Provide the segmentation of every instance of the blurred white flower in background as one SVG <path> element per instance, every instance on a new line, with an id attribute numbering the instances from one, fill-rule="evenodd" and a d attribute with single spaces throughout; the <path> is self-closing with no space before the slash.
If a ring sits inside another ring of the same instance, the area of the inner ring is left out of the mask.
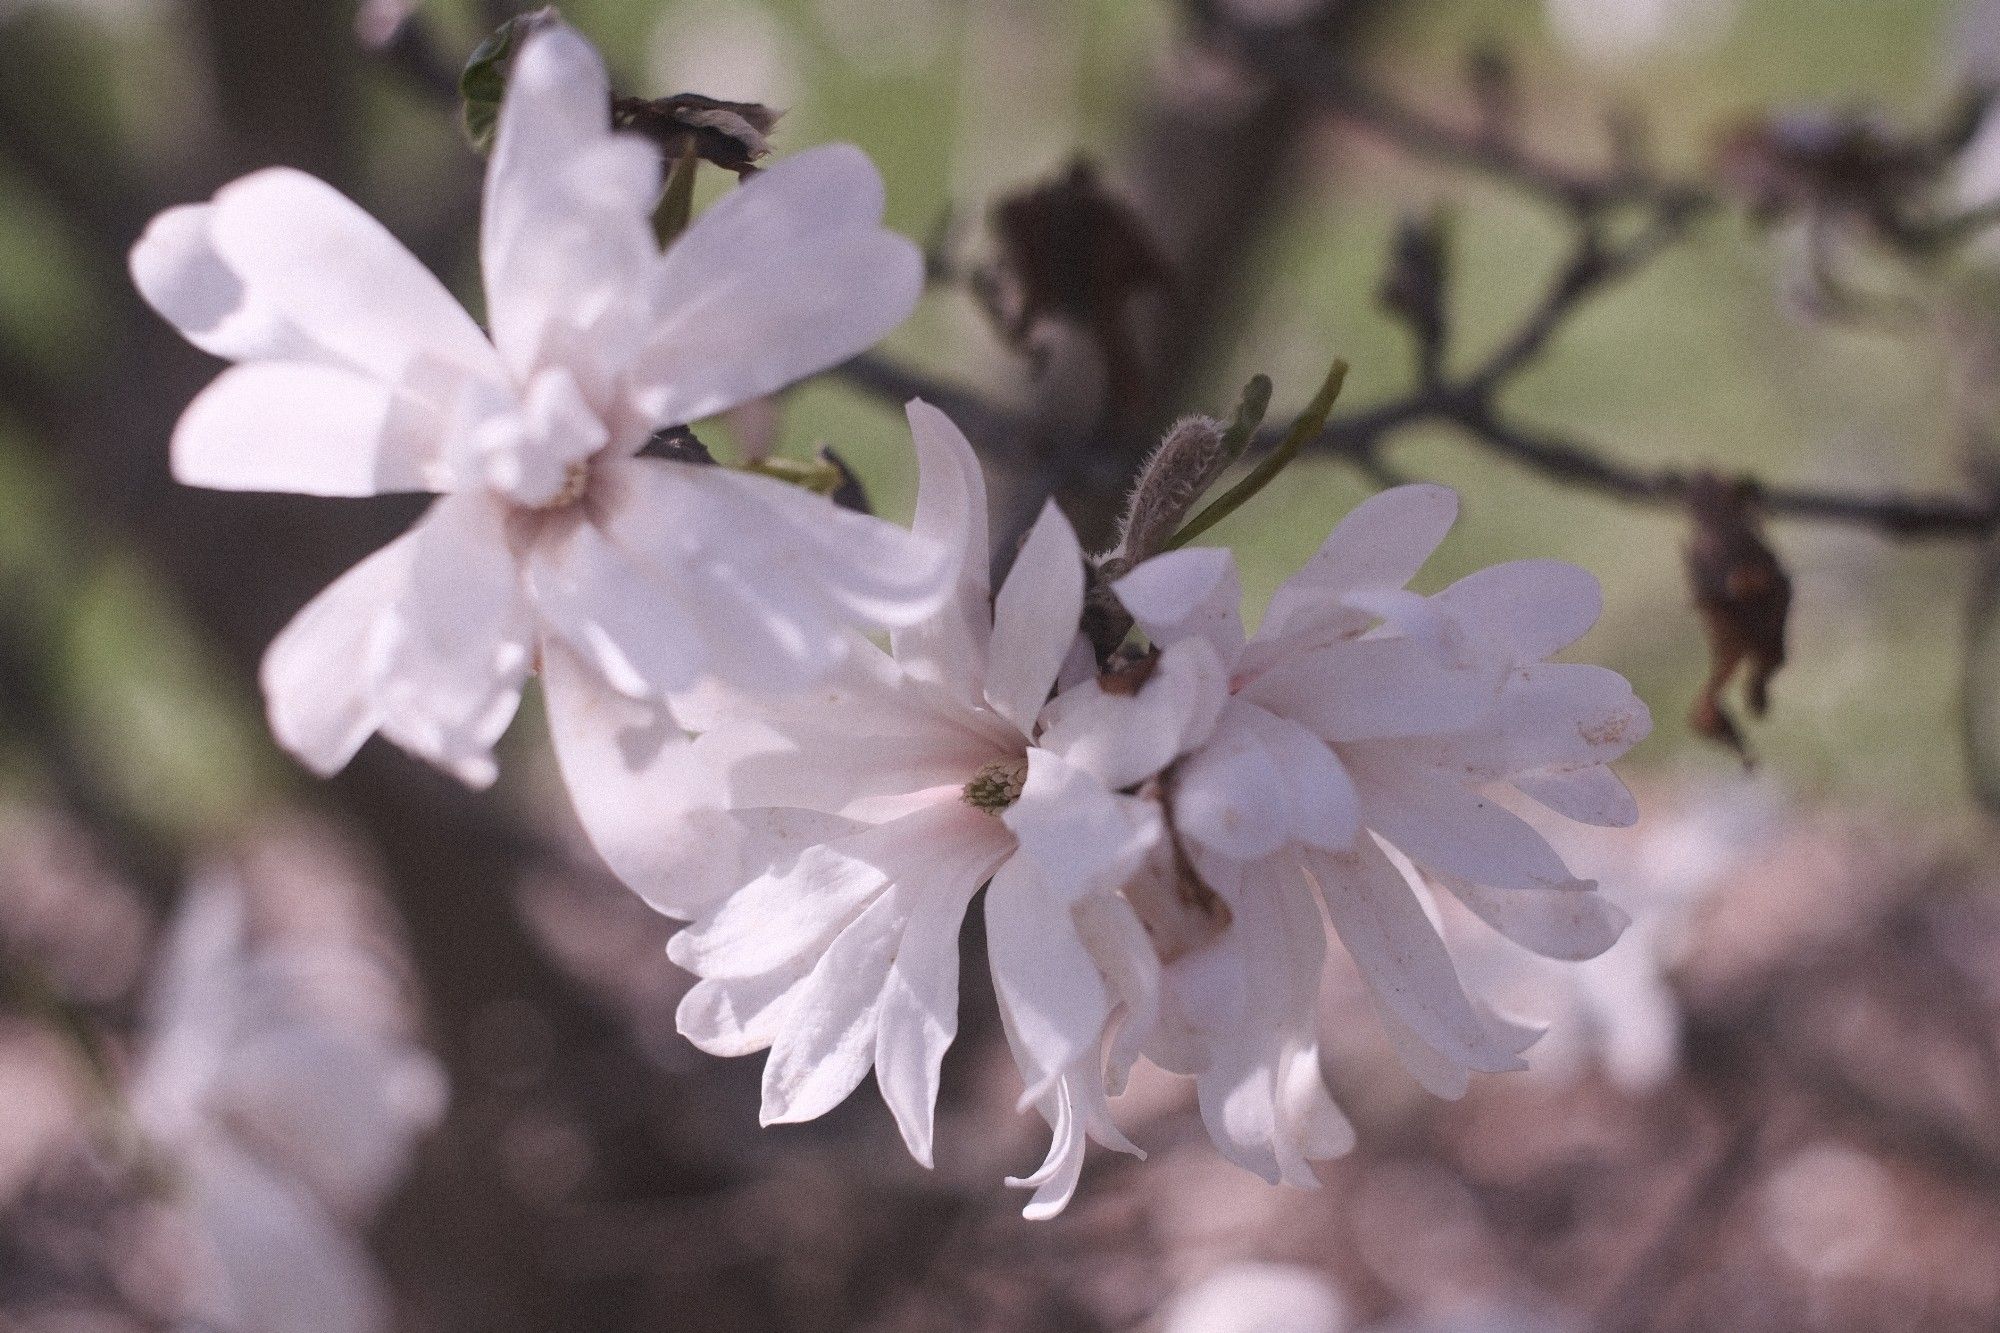
<path id="1" fill-rule="evenodd" d="M 947 574 L 939 547 L 786 484 L 709 464 L 638 456 L 658 428 L 707 418 L 837 363 L 871 345 L 910 314 L 922 286 L 922 260 L 914 245 L 882 228 L 883 183 L 858 149 L 828 146 L 787 159 L 727 194 L 662 255 L 649 221 L 662 183 L 659 152 L 648 140 L 610 130 L 608 77 L 596 52 L 574 31 L 556 24 L 533 34 L 514 61 L 486 181 L 481 251 L 491 341 L 432 275 L 375 221 L 323 182 L 287 168 L 261 171 L 157 218 L 132 252 L 132 275 L 145 297 L 199 347 L 236 362 L 189 405 L 173 436 L 174 474 L 186 484 L 337 496 L 420 490 L 443 493 L 410 532 L 358 565 L 307 607 L 273 644 L 262 669 L 271 722 L 279 740 L 319 772 L 336 771 L 375 730 L 476 785 L 496 776 L 492 748 L 514 714 L 525 677 L 556 655 L 574 661 L 576 683 L 662 708 L 663 697 L 717 675 L 746 688 L 798 688 L 830 670 L 846 652 L 845 626 L 907 624 L 936 608 Z"/>
<path id="2" fill-rule="evenodd" d="M 1324 1274 L 1298 1265 L 1244 1261 L 1225 1265 L 1177 1292 L 1167 1303 L 1159 1318 L 1158 1333 L 1344 1333 L 1353 1326 L 1347 1306 L 1335 1284 Z"/>
<path id="3" fill-rule="evenodd" d="M 1723 37 L 1738 11 L 1740 0 L 1547 0 L 1547 17 L 1556 36 L 1568 49 L 1589 60 L 1621 64 L 1666 51 L 1686 52 L 1712 45 Z"/>
<path id="4" fill-rule="evenodd" d="M 138 1061 L 129 1090 L 130 1117 L 157 1200 L 148 1219 L 149 1245 L 173 1271 L 183 1317 L 232 1333 L 377 1333 L 390 1327 L 389 1300 L 362 1241 L 362 1230 L 405 1171 L 413 1144 L 442 1114 L 446 1092 L 442 1070 L 387 1017 L 389 980 L 366 951 L 327 940 L 261 943 L 252 934 L 245 888 L 232 872 L 217 869 L 195 880 L 172 928 L 148 1000 Z"/>

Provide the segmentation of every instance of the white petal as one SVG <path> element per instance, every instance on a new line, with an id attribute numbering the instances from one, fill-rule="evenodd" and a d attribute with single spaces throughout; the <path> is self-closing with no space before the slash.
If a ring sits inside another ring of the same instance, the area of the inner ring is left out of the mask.
<path id="1" fill-rule="evenodd" d="M 1234 714 L 1269 757 L 1273 771 L 1284 776 L 1287 787 L 1291 838 L 1307 845 L 1331 849 L 1345 848 L 1353 839 L 1359 828 L 1358 797 L 1350 776 L 1330 746 L 1295 723 L 1247 704 Z"/>
<path id="2" fill-rule="evenodd" d="M 1516 788 L 1548 809 L 1573 820 L 1601 827 L 1630 827 L 1638 822 L 1640 811 L 1636 800 L 1622 781 L 1608 768 L 1600 766 L 1567 771 L 1533 771 L 1511 775 L 1510 780 Z"/>
<path id="3" fill-rule="evenodd" d="M 262 359 L 322 362 L 333 358 L 265 302 L 256 301 L 215 251 L 210 233 L 214 210 L 213 204 L 176 206 L 156 216 L 135 244 L 129 259 L 130 275 L 144 299 L 196 346 L 217 356 L 238 361 Z"/>
<path id="4" fill-rule="evenodd" d="M 923 260 L 916 246 L 881 227 L 883 195 L 881 179 L 864 154 L 850 145 L 829 145 L 792 156 L 735 188 L 696 220 L 668 251 L 656 303 L 666 324 L 637 367 L 645 410 L 658 423 L 690 422 L 714 415 L 844 361 L 873 345 L 909 316 L 922 292 Z"/>
<path id="5" fill-rule="evenodd" d="M 1596 579 L 1585 570 L 1558 560 L 1520 560 L 1482 569 L 1452 584 L 1433 599 L 1469 631 L 1503 648 L 1518 665 L 1541 661 L 1580 639 L 1596 621 L 1602 610 L 1602 592 Z"/>
<path id="6" fill-rule="evenodd" d="M 1632 918 L 1600 892 L 1540 889 L 1498 889 L 1482 886 L 1455 875 L 1439 875 L 1437 881 L 1498 933 L 1541 956 L 1574 962 L 1596 957 L 1616 943 Z"/>
<path id="7" fill-rule="evenodd" d="M 913 676 L 939 683 L 970 704 L 980 702 L 992 622 L 989 573 L 990 547 L 986 491 L 979 463 L 964 435 L 945 414 L 921 400 L 911 400 L 906 410 L 921 469 L 912 531 L 916 537 L 956 553 L 958 564 L 950 598 L 930 617 L 896 630 L 891 638 L 895 658 Z"/>
<path id="8" fill-rule="evenodd" d="M 418 405 L 399 398 L 383 384 L 338 366 L 292 362 L 259 362 L 228 369 L 195 397 L 176 425 L 171 444 L 173 475 L 183 484 L 229 490 L 289 492 L 322 496 L 367 496 L 386 492 L 431 490 L 435 435 L 424 427 L 434 419 Z"/>
<path id="9" fill-rule="evenodd" d="M 996 845 L 989 854 L 941 858 L 912 899 L 902 936 L 882 991 L 875 1056 L 877 1083 L 913 1158 L 926 1167 L 932 1166 L 933 1123 L 943 1057 L 954 1039 L 957 1025 L 960 929 L 972 897 L 1005 856 L 1004 846 Z"/>
<path id="10" fill-rule="evenodd" d="M 1161 647 L 1192 635 L 1207 641 L 1226 668 L 1234 664 L 1244 648 L 1244 631 L 1241 616 L 1241 584 L 1232 552 L 1219 548 L 1190 548 L 1161 554 L 1141 563 L 1114 585 L 1114 592 L 1149 639 Z"/>
<path id="11" fill-rule="evenodd" d="M 296 170 L 270 167 L 225 186 L 216 196 L 211 235 L 218 253 L 243 282 L 253 301 L 268 307 L 319 345 L 388 384 L 402 383 L 421 362 L 440 363 L 487 380 L 501 379 L 499 361 L 483 334 L 441 284 L 375 220 L 331 186 Z"/>
<path id="12" fill-rule="evenodd" d="M 1172 782 L 1172 803 L 1177 830 L 1185 837 L 1219 854 L 1246 861 L 1267 856 L 1286 844 L 1292 831 L 1292 794 L 1289 774 L 1279 770 L 1270 754 L 1243 719 L 1255 709 L 1233 700 L 1211 740 L 1177 767 Z"/>
<path id="13" fill-rule="evenodd" d="M 1095 674 L 1059 694 L 1042 713 L 1041 745 L 1096 776 L 1107 788 L 1127 788 L 1157 774 L 1179 755 L 1194 748 L 1208 737 L 1229 698 L 1229 683 L 1225 667 L 1207 641 L 1191 637 L 1171 643 L 1158 659 L 1153 671 L 1134 694 L 1106 691 Z"/>
<path id="14" fill-rule="evenodd" d="M 435 502 L 414 530 L 407 578 L 365 666 L 374 680 L 384 735 L 473 785 L 489 785 L 498 771 L 490 752 L 516 711 L 522 684 L 532 665 L 532 635 L 500 507 L 481 494 L 449 495 Z"/>
<path id="15" fill-rule="evenodd" d="M 481 246 L 489 317 L 495 341 L 517 376 L 524 380 L 536 364 L 551 322 L 589 330 L 610 302 L 641 300 L 662 262 L 649 220 L 660 186 L 660 152 L 638 135 L 612 133 L 609 122 L 611 93 L 604 65 L 592 46 L 567 25 L 555 24 L 533 34 L 511 65 L 485 184 Z"/>
<path id="16" fill-rule="evenodd" d="M 1500 668 L 1461 668 L 1439 664 L 1429 647 L 1411 638 L 1389 637 L 1351 640 L 1304 653 L 1287 655 L 1244 687 L 1242 697 L 1303 726 L 1327 741 L 1344 742 L 1386 737 L 1430 736 L 1465 730 L 1482 722 L 1495 708 L 1505 678 Z"/>
<path id="17" fill-rule="evenodd" d="M 748 1055 L 771 1046 L 783 1024 L 789 1003 L 805 980 L 809 967 L 805 964 L 749 978 L 705 979 L 697 982 L 683 997 L 676 1011 L 676 1030 L 696 1047 L 709 1054 L 724 1057 Z"/>
<path id="18" fill-rule="evenodd" d="M 1362 800 L 1362 822 L 1426 868 L 1464 876 L 1474 882 L 1507 889 L 1576 889 L 1588 886 L 1571 873 L 1543 836 L 1516 816 L 1442 772 L 1370 754 L 1363 756 L 1350 751 L 1348 758 Z"/>
<path id="19" fill-rule="evenodd" d="M 1084 594 L 1082 550 L 1067 519 L 1052 502 L 1046 506 L 1029 533 L 997 597 L 994 612 L 994 626 L 984 692 L 994 710 L 1030 737 L 1080 625 Z"/>
<path id="20" fill-rule="evenodd" d="M 1457 496 L 1442 485 L 1418 484 L 1392 488 L 1369 498 L 1342 519 L 1309 562 L 1278 589 L 1270 603 L 1258 637 L 1265 638 L 1287 631 L 1296 620 L 1354 590 L 1364 588 L 1401 588 L 1414 576 L 1443 539 L 1457 516 Z"/>
<path id="21" fill-rule="evenodd" d="M 523 577 L 538 614 L 607 685 L 634 699 L 654 699 L 696 683 L 706 666 L 707 651 L 694 630 L 694 618 L 666 584 L 638 566 L 591 521 L 578 520 L 561 532 L 539 539 L 529 553 Z"/>
<path id="22" fill-rule="evenodd" d="M 415 534 L 407 534 L 356 565 L 312 600 L 273 641 L 263 660 L 260 677 L 272 732 L 281 744 L 315 772 L 327 777 L 343 768 L 381 721 L 363 665 L 407 578 Z"/>
<path id="23" fill-rule="evenodd" d="M 553 748 L 573 806 L 593 847 L 617 876 L 659 912 L 681 919 L 698 915 L 740 882 L 744 835 L 736 819 L 714 808 L 721 786 L 663 704 L 637 701 L 609 689 L 600 674 L 560 642 L 543 642 L 541 678 Z"/>
<path id="24" fill-rule="evenodd" d="M 1436 1051 L 1472 1068 L 1492 1072 L 1526 1068 L 1516 1055 L 1496 1042 L 1464 994 L 1449 954 L 1408 883 L 1370 839 L 1361 838 L 1350 853 L 1313 853 L 1305 866 L 1318 883 L 1333 927 L 1374 994 Z"/>
<path id="25" fill-rule="evenodd" d="M 994 875 L 986 897 L 988 952 L 996 993 L 1015 1035 L 1025 1084 L 1024 1105 L 1043 1095 L 1056 1078 L 1085 1052 L 1096 1050 L 1110 1014 L 1110 998 L 1067 908 L 1041 879 L 1029 857 L 1017 855 L 1007 860 Z"/>
<path id="26" fill-rule="evenodd" d="M 783 1023 L 774 1037 L 764 1070 L 760 1124 L 793 1123 L 816 1118 L 844 1100 L 868 1073 L 875 1056 L 882 989 L 896 953 L 907 914 L 907 889 L 894 884 L 841 929 L 787 1003 Z"/>
<path id="27" fill-rule="evenodd" d="M 1595 767 L 1617 759 L 1651 732 L 1651 715 L 1624 678 L 1614 671 L 1588 664 L 1539 663 L 1514 671 L 1501 687 L 1491 713 L 1465 733 L 1411 741 L 1400 749 L 1410 759 L 1464 774 L 1468 779 L 1484 782 L 1529 770 L 1559 772 Z"/>
<path id="28" fill-rule="evenodd" d="M 1165 833 L 1157 807 L 1151 802 L 1115 795 L 1088 773 L 1047 750 L 1036 748 L 1028 751 L 1028 771 L 1019 799 L 1002 813 L 1002 821 L 1017 836 L 1022 854 L 1033 860 L 1043 885 L 1061 902 L 1071 905 L 1092 894 L 1115 894 L 1134 876 Z"/>

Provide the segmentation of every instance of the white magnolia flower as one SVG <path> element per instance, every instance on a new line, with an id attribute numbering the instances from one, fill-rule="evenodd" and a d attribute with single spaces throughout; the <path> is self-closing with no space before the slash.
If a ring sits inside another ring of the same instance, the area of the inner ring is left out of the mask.
<path id="1" fill-rule="evenodd" d="M 190 404 L 172 438 L 173 471 L 189 485 L 341 496 L 420 490 L 441 495 L 410 532 L 355 567 L 308 606 L 271 646 L 262 674 L 278 738 L 317 771 L 337 771 L 375 730 L 475 784 L 493 779 L 492 747 L 514 713 L 523 681 L 544 654 L 569 653 L 594 685 L 650 702 L 714 676 L 751 689 L 790 689 L 818 679 L 848 652 L 847 625 L 906 625 L 936 609 L 946 575 L 934 545 L 778 482 L 710 465 L 638 456 L 657 428 L 706 418 L 833 365 L 869 346 L 908 316 L 919 294 L 922 261 L 912 244 L 882 228 L 883 185 L 860 151 L 840 145 L 799 153 L 730 192 L 661 255 L 648 221 L 660 189 L 659 153 L 643 139 L 609 130 L 607 77 L 597 54 L 570 28 L 538 32 L 515 59 L 486 181 L 481 252 L 490 340 L 414 257 L 354 204 L 322 182 L 287 168 L 261 171 L 157 218 L 132 252 L 132 275 L 145 297 L 196 345 L 235 362 Z"/>
<path id="2" fill-rule="evenodd" d="M 1160 906 L 1167 922 L 1149 918 L 1156 944 L 1172 933 L 1177 904 L 1195 904 L 1201 944 L 1165 953 L 1159 1020 L 1143 1051 L 1163 1067 L 1196 1076 L 1203 1116 L 1224 1155 L 1269 1179 L 1312 1184 L 1310 1161 L 1346 1151 L 1353 1134 L 1323 1084 L 1314 1029 L 1324 953 L 1321 911 L 1355 962 L 1406 1065 L 1435 1093 L 1462 1094 L 1469 1070 L 1514 1070 L 1537 1032 L 1502 1019 L 1468 999 L 1428 908 L 1426 880 L 1441 886 L 1512 941 L 1566 960 L 1593 956 L 1615 941 L 1627 918 L 1569 871 L 1540 834 L 1490 799 L 1487 788 L 1505 783 L 1568 818 L 1612 826 L 1632 822 L 1637 806 L 1605 765 L 1647 734 L 1650 719 L 1621 676 L 1599 667 L 1545 662 L 1595 622 L 1601 597 L 1588 573 L 1554 561 L 1523 561 L 1485 569 L 1428 598 L 1404 589 L 1456 517 L 1456 497 L 1440 486 L 1405 486 L 1371 498 L 1340 523 L 1314 558 L 1276 593 L 1256 637 L 1245 642 L 1236 570 L 1227 552 L 1196 548 L 1155 557 L 1118 582 L 1115 590 L 1151 640 L 1168 651 L 1198 639 L 1227 667 L 1231 695 L 1212 732 L 1164 778 L 1176 858 L 1155 858 L 1154 878 L 1171 886 L 1127 893 Z M 1220 899 L 1225 914 L 1185 888 L 1192 880 Z"/>
<path id="3" fill-rule="evenodd" d="M 188 1318 L 229 1333 L 382 1333 L 391 1327 L 389 1304 L 360 1231 L 403 1174 L 414 1142 L 443 1111 L 444 1076 L 429 1056 L 398 1033 L 374 1028 L 322 1002 L 328 992 L 348 995 L 382 980 L 344 950 L 253 946 L 247 934 L 243 889 L 229 876 L 213 875 L 193 886 L 173 929 L 146 1016 L 145 1037 L 129 1095 L 132 1119 L 163 1190 L 163 1243 L 183 1278 Z"/>
<path id="4" fill-rule="evenodd" d="M 1023 1182 L 1036 1188 L 1028 1216 L 1058 1212 L 1077 1183 L 1086 1137 L 1135 1152 L 1109 1119 L 1101 1070 L 1105 1040 L 1119 1014 L 1149 1011 L 1146 976 L 1121 969 L 1120 960 L 1149 950 L 1137 919 L 1118 893 L 1161 837 L 1156 806 L 1119 793 L 1152 777 L 1213 720 L 1226 684 L 1205 644 L 1172 654 L 1121 703 L 1132 727 L 1114 737 L 1065 729 L 1047 701 L 1059 681 L 1096 675 L 1078 629 L 1085 594 L 1084 559 L 1072 529 L 1052 505 L 1042 513 L 995 598 L 988 593 L 985 485 L 964 436 L 936 409 L 914 402 L 908 412 L 923 468 L 915 530 L 958 540 L 964 555 L 953 599 L 935 617 L 895 633 L 892 656 L 857 642 L 844 675 L 791 701 L 763 702 L 705 734 L 694 749 L 727 783 L 729 805 L 747 822 L 787 821 L 802 848 L 704 911 L 670 943 L 670 956 L 701 977 L 680 1008 L 679 1029 L 705 1051 L 734 1056 L 767 1048 L 762 1121 L 809 1120 L 843 1100 L 871 1069 L 914 1157 L 929 1165 L 940 1062 L 956 1031 L 960 922 L 983 884 L 990 967 L 1008 1037 L 1032 1100 L 1055 1130 L 1048 1161 Z"/>

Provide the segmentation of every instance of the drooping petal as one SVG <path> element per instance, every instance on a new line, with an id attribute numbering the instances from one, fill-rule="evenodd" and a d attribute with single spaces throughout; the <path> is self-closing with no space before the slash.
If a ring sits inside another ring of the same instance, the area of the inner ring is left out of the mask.
<path id="1" fill-rule="evenodd" d="M 1479 885 L 1455 875 L 1437 875 L 1437 880 L 1478 917 L 1506 938 L 1541 956 L 1575 962 L 1597 957 L 1617 942 L 1632 918 L 1600 892 L 1544 889 L 1498 889 Z"/>
<path id="2" fill-rule="evenodd" d="M 373 678 L 383 734 L 476 787 L 490 784 L 498 771 L 490 751 L 513 717 L 533 656 L 533 632 L 505 531 L 502 507 L 482 494 L 448 495 L 435 502 L 413 531 L 406 580 L 364 667 Z"/>
<path id="3" fill-rule="evenodd" d="M 553 747 L 570 800 L 593 847 L 618 878 L 658 911 L 683 920 L 700 914 L 744 880 L 747 835 L 742 818 L 718 809 L 721 783 L 663 703 L 632 699 L 608 687 L 601 674 L 560 641 L 543 641 L 541 679 Z M 801 836 L 818 836 L 827 832 L 823 823 L 813 823 Z"/>
<path id="4" fill-rule="evenodd" d="M 957 1023 L 960 929 L 972 897 L 1005 856 L 1005 846 L 996 842 L 989 854 L 949 858 L 949 873 L 935 872 L 911 902 L 901 939 L 882 991 L 875 1055 L 876 1080 L 913 1158 L 926 1167 L 932 1166 L 933 1123 L 940 1082 L 941 1062 L 955 1036 Z"/>
<path id="5" fill-rule="evenodd" d="M 906 410 L 920 464 L 919 490 L 912 527 L 915 537 L 955 553 L 958 564 L 949 599 L 929 617 L 893 631 L 893 655 L 912 676 L 938 683 L 968 704 L 980 703 L 992 625 L 989 571 L 990 548 L 986 490 L 978 459 L 960 430 L 943 412 L 920 400 L 911 400 Z"/>
<path id="6" fill-rule="evenodd" d="M 386 492 L 436 490 L 434 417 L 378 381 L 334 365 L 293 362 L 256 362 L 227 370 L 196 396 L 179 420 L 171 441 L 173 476 L 183 484 L 229 490 L 288 492 L 321 496 L 367 496 Z"/>
<path id="7" fill-rule="evenodd" d="M 214 355 L 236 361 L 265 360 L 325 362 L 335 359 L 269 305 L 255 299 L 215 250 L 210 233 L 214 212 L 212 203 L 172 207 L 155 217 L 135 244 L 129 259 L 130 274 L 143 298 L 194 345 Z"/>
<path id="8" fill-rule="evenodd" d="M 354 566 L 308 604 L 271 643 L 259 671 L 269 722 L 278 742 L 318 774 L 329 776 L 343 768 L 382 720 L 365 666 L 407 578 L 415 534 L 407 534 Z"/>
<path id="9" fill-rule="evenodd" d="M 1455 618 L 1465 630 L 1503 649 L 1516 664 L 1539 662 L 1580 639 L 1596 621 L 1602 610 L 1602 592 L 1595 577 L 1577 566 L 1556 560 L 1537 559 L 1509 562 L 1476 571 L 1437 594 L 1433 600 Z"/>
<path id="10" fill-rule="evenodd" d="M 1525 1068 L 1525 1063 L 1495 1040 L 1465 995 L 1448 952 L 1411 887 L 1371 839 L 1360 838 L 1350 853 L 1309 853 L 1304 864 L 1318 885 L 1334 929 L 1374 994 L 1436 1051 L 1473 1069 L 1494 1072 Z"/>
<path id="11" fill-rule="evenodd" d="M 922 292 L 923 260 L 916 246 L 881 226 L 884 196 L 880 177 L 863 152 L 849 145 L 829 145 L 792 156 L 737 187 L 694 221 L 667 253 L 655 301 L 663 325 L 633 370 L 645 413 L 662 424 L 700 420 L 783 387 L 868 349 L 908 317 Z"/>
<path id="12" fill-rule="evenodd" d="M 1226 668 L 1234 664 L 1243 651 L 1245 638 L 1241 615 L 1241 584 L 1232 552 L 1221 548 L 1188 548 L 1159 555 L 1141 563 L 1114 585 L 1114 592 L 1150 640 L 1162 647 L 1191 636 L 1206 641 Z"/>
<path id="13" fill-rule="evenodd" d="M 1600 766 L 1566 771 L 1535 771 L 1513 774 L 1509 779 L 1517 789 L 1551 811 L 1580 822 L 1601 827 L 1624 828 L 1636 824 L 1640 814 L 1638 803 L 1628 788 L 1609 768 Z"/>
<path id="14" fill-rule="evenodd" d="M 1306 565 L 1283 584 L 1273 596 L 1258 635 L 1260 641 L 1295 630 L 1318 609 L 1359 588 L 1401 588 L 1412 578 L 1442 541 L 1457 516 L 1457 496 L 1446 487 L 1428 484 L 1398 486 L 1368 498 L 1345 516 Z"/>
<path id="15" fill-rule="evenodd" d="M 294 169 L 269 168 L 239 179 L 218 192 L 210 230 L 217 253 L 241 279 L 254 302 L 268 308 L 320 346 L 387 384 L 402 384 L 421 363 L 442 364 L 485 380 L 499 380 L 503 374 L 491 344 L 442 284 L 375 220 L 329 185 Z"/>
<path id="16" fill-rule="evenodd" d="M 1053 501 L 1046 506 L 1029 533 L 997 597 L 984 693 L 992 708 L 1028 736 L 1033 736 L 1035 724 L 1079 629 L 1084 597 L 1083 555 L 1074 531 Z"/>
<path id="17" fill-rule="evenodd" d="M 1043 881 L 1031 858 L 1015 854 L 995 872 L 986 897 L 988 955 L 997 996 L 1012 1025 L 1025 1084 L 1024 1105 L 1036 1101 L 1083 1052 L 1097 1050 L 1110 1014 L 1110 996 L 1079 934 L 1068 907 Z"/>
<path id="18" fill-rule="evenodd" d="M 1361 754 L 1356 746 L 1347 756 L 1361 796 L 1363 822 L 1424 868 L 1465 876 L 1474 882 L 1505 889 L 1581 889 L 1589 886 L 1572 874 L 1541 834 L 1504 808 L 1441 772 L 1374 751 Z"/>

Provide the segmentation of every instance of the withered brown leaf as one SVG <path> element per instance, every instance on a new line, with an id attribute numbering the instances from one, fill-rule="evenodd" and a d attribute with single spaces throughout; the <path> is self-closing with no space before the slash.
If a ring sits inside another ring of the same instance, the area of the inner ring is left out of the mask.
<path id="1" fill-rule="evenodd" d="M 1711 669 L 1690 710 L 1689 723 L 1698 734 L 1728 746 L 1748 763 L 1751 757 L 1738 725 L 1723 703 L 1723 694 L 1741 667 L 1744 677 L 1744 700 L 1753 718 L 1768 712 L 1770 681 L 1786 660 L 1786 630 L 1792 595 L 1791 579 L 1763 535 L 1758 491 L 1753 481 L 1703 472 L 1691 477 L 1686 503 L 1693 530 L 1684 555 L 1694 603 L 1701 615 L 1711 657 Z"/>
<path id="2" fill-rule="evenodd" d="M 614 98 L 613 125 L 643 135 L 658 145 L 663 159 L 670 163 L 691 153 L 703 161 L 743 176 L 754 172 L 756 162 L 769 153 L 768 136 L 783 113 L 760 104 L 728 102 L 691 92 L 658 99 Z"/>
<path id="3" fill-rule="evenodd" d="M 1040 321 L 1057 318 L 1077 326 L 1095 343 L 1104 361 L 1108 393 L 1115 408 L 1132 407 L 1143 401 L 1146 378 L 1138 331 L 1132 321 L 1131 302 L 1146 293 L 1167 291 L 1172 285 L 1172 267 L 1131 206 L 1107 188 L 1090 162 L 1079 158 L 1063 176 L 1000 200 L 991 214 L 999 252 L 992 310 L 1003 334 L 1017 349 L 1032 353 L 1031 337 Z"/>

